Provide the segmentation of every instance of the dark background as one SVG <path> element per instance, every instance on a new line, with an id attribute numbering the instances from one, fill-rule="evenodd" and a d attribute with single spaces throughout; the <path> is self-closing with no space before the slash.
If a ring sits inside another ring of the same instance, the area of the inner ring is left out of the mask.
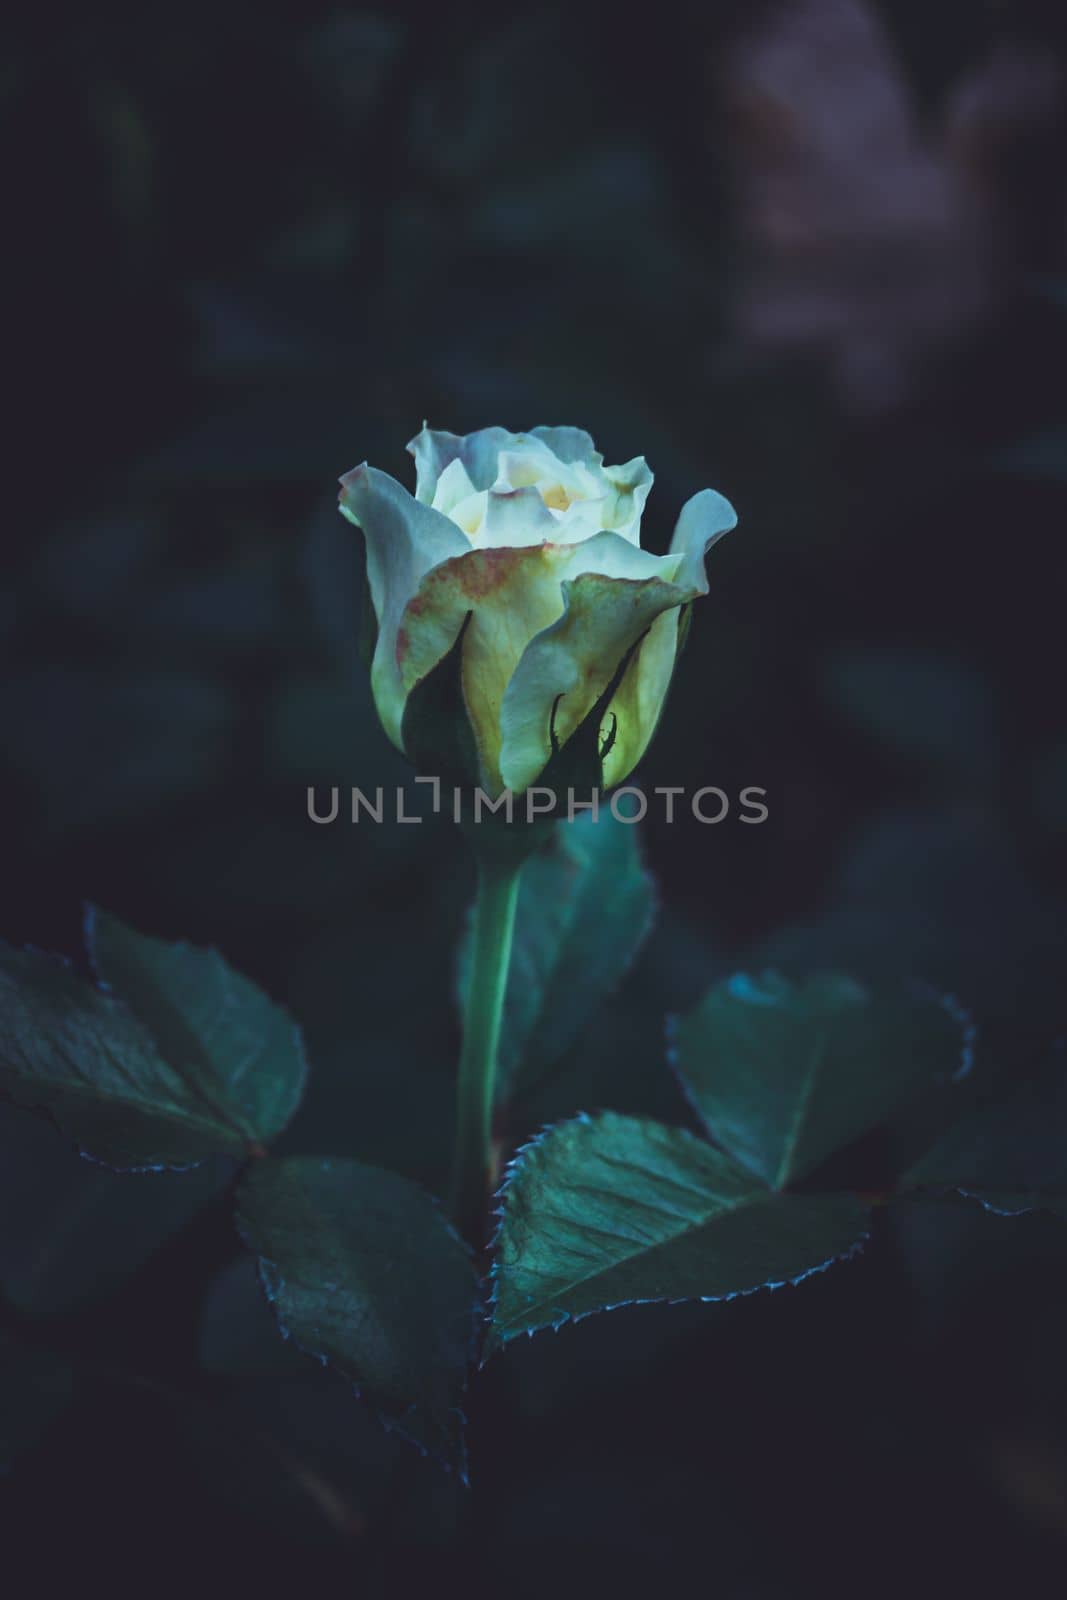
<path id="1" fill-rule="evenodd" d="M 531 1127 L 587 1105 L 685 1117 L 663 1064 L 662 1018 L 738 965 L 909 971 L 951 988 L 979 1018 L 985 1068 L 1019 1071 L 1064 1024 L 1061 992 L 1067 745 L 1061 714 L 1067 407 L 1067 95 L 1056 5 L 854 0 L 694 6 L 350 9 L 326 5 L 158 5 L 121 19 L 43 11 L 13 35 L 2 84 L 9 382 L 8 579 L 0 609 L 5 936 L 78 956 L 81 901 L 96 900 L 150 933 L 212 943 L 290 1006 L 307 1031 L 313 1082 L 285 1148 L 360 1155 L 439 1187 L 446 1163 L 456 1038 L 451 952 L 471 889 L 469 866 L 449 826 L 313 828 L 305 816 L 306 785 L 403 783 L 409 774 L 379 729 L 357 654 L 361 543 L 334 511 L 336 476 L 364 458 L 414 483 L 403 445 L 418 428 L 573 423 L 590 428 L 610 462 L 644 452 L 657 474 L 644 541 L 662 550 L 683 499 L 709 483 L 731 496 L 741 523 L 709 560 L 710 580 L 645 782 L 768 789 L 765 826 L 648 823 L 642 837 L 664 901 L 658 930 L 616 1001 L 526 1116 Z M 1067 1556 L 1067 1236 L 1051 1218 L 888 1207 L 863 1258 L 793 1289 L 720 1307 L 631 1310 L 534 1342 L 490 1367 L 472 1399 L 472 1494 L 380 1434 L 341 1387 L 277 1356 L 230 1233 L 223 1173 L 202 1180 L 206 1208 L 180 1228 L 187 1196 L 87 1171 L 43 1124 L 3 1113 L 0 1182 L 13 1325 L 84 1360 L 75 1401 L 0 1486 L 9 1550 L 24 1548 L 50 1580 L 300 1582 L 312 1592 L 420 1593 L 447 1578 L 477 1595 L 700 1586 L 725 1600 L 804 1595 L 1042 1593 Z M 157 1209 L 178 1229 L 153 1255 Z M 149 1255 L 131 1279 L 116 1259 Z"/>

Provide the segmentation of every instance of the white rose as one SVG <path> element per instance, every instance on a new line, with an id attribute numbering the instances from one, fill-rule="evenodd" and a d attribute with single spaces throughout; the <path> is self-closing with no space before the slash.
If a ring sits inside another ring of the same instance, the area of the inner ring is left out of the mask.
<path id="1" fill-rule="evenodd" d="M 403 716 L 411 693 L 446 657 L 463 631 L 461 671 L 464 700 L 478 751 L 478 780 L 491 793 L 520 792 L 536 781 L 554 752 L 582 725 L 624 666 L 601 722 L 602 782 L 607 788 L 621 783 L 642 757 L 657 724 L 673 671 L 683 608 L 708 590 L 703 557 L 714 542 L 737 523 L 731 505 L 712 489 L 702 490 L 682 508 L 667 555 L 656 556 L 640 548 L 640 518 L 653 478 L 641 456 L 620 467 L 606 467 L 590 436 L 581 429 L 538 427 L 520 434 L 493 427 L 462 437 L 425 428 L 407 447 L 416 461 L 416 497 L 389 476 L 364 464 L 341 478 L 340 510 L 366 535 L 368 581 L 378 623 L 371 687 L 388 737 L 403 750 Z"/>

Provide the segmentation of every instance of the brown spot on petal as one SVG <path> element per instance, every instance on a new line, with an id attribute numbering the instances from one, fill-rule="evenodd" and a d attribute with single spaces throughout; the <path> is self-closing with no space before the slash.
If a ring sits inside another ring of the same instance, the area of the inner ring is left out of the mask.
<path id="1" fill-rule="evenodd" d="M 463 593 L 472 600 L 485 599 L 505 585 L 522 563 L 525 552 L 517 548 L 498 548 L 478 552 L 476 556 L 460 558 L 456 573 Z"/>
<path id="2" fill-rule="evenodd" d="M 455 584 L 464 597 L 473 602 L 484 600 L 497 593 L 538 557 L 557 558 L 568 553 L 566 548 L 545 542 L 536 546 L 508 547 L 482 549 L 448 560 L 430 576 L 429 583 Z"/>

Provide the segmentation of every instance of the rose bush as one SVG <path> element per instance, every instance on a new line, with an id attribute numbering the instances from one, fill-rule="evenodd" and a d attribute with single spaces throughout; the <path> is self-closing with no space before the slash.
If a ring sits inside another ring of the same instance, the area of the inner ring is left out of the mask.
<path id="1" fill-rule="evenodd" d="M 680 624 L 689 602 L 706 593 L 705 552 L 737 522 L 730 503 L 710 488 L 697 493 L 682 508 L 667 555 L 657 556 L 640 548 L 640 519 L 653 477 L 642 456 L 618 467 L 605 466 L 588 432 L 572 427 L 538 427 L 519 435 L 495 426 L 462 437 L 425 428 L 407 447 L 417 463 L 415 496 L 387 474 L 363 464 L 341 478 L 340 509 L 365 535 L 369 586 L 378 626 L 370 676 L 378 712 L 390 740 L 403 750 L 405 709 L 414 690 L 443 662 L 460 638 L 463 703 L 474 737 L 478 771 L 469 775 L 491 794 L 525 791 L 615 685 L 597 729 L 604 787 L 619 785 L 639 762 L 655 730 L 675 665 Z"/>

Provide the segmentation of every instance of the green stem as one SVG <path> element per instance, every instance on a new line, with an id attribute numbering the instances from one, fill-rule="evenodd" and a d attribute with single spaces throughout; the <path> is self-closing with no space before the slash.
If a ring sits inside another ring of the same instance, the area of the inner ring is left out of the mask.
<path id="1" fill-rule="evenodd" d="M 497 1053 L 510 958 L 521 862 L 480 859 L 471 969 L 464 1019 L 462 1052 L 459 1065 L 456 1134 L 450 1208 L 454 1221 L 474 1245 L 482 1247 L 487 1204 L 492 1183 L 492 1131 Z"/>

